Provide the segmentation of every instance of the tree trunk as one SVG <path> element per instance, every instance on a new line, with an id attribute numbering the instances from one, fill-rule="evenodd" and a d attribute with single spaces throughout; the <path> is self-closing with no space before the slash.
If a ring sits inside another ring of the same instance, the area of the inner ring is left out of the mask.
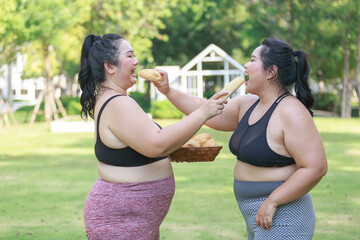
<path id="1" fill-rule="evenodd" d="M 50 90 L 51 92 L 51 87 L 50 70 L 49 51 L 49 46 L 47 45 L 45 46 L 44 47 L 44 65 L 45 87 L 46 91 L 45 96 L 44 109 L 45 119 L 48 123 L 49 122 L 52 120 L 52 116 L 51 97 Z"/>
<path id="2" fill-rule="evenodd" d="M 351 110 L 350 112 L 350 116 L 349 113 L 349 109 L 348 111 L 349 106 L 348 99 L 349 99 L 348 95 L 352 93 L 349 90 L 349 78 L 350 58 L 349 39 L 348 40 L 349 28 L 349 18 L 348 16 L 346 20 L 347 24 L 345 31 L 344 52 L 344 76 L 342 94 L 342 100 L 341 117 L 344 118 L 350 118 L 351 116 Z"/>
<path id="3" fill-rule="evenodd" d="M 356 84 L 355 86 L 355 90 L 357 94 L 358 100 L 358 117 L 360 117 L 360 83 L 359 79 L 360 57 L 360 20 L 359 22 L 359 26 L 357 36 L 357 44 L 356 61 L 355 72 L 354 83 Z"/>
<path id="4" fill-rule="evenodd" d="M 65 96 L 72 96 L 72 88 L 73 82 L 71 78 L 65 75 L 66 81 L 66 82 Z"/>
<path id="5" fill-rule="evenodd" d="M 71 96 L 74 97 L 78 96 L 78 91 L 79 87 L 77 79 L 77 75 L 75 75 L 73 81 L 71 83 Z"/>
<path id="6" fill-rule="evenodd" d="M 36 116 L 39 112 L 40 105 L 43 98 L 44 98 L 44 111 L 45 119 L 48 123 L 54 119 L 58 119 L 58 114 L 59 112 L 56 106 L 56 104 L 57 104 L 61 113 L 63 117 L 66 117 L 66 112 L 62 105 L 61 101 L 58 99 L 56 99 L 55 93 L 55 89 L 51 80 L 50 73 L 49 47 L 49 45 L 44 45 L 44 78 L 45 76 L 44 85 L 44 89 L 39 96 L 31 117 L 30 124 L 34 123 Z"/>
<path id="7" fill-rule="evenodd" d="M 12 108 L 13 104 L 13 98 L 12 81 L 12 72 L 11 63 L 9 63 L 8 66 L 8 76 L 7 83 L 8 81 L 7 96 L 7 101 L 8 103 Z"/>

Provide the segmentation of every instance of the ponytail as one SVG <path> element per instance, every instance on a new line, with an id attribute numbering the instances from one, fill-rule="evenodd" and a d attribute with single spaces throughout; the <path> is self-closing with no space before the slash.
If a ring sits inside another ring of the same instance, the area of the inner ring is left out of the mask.
<path id="1" fill-rule="evenodd" d="M 311 115 L 313 117 L 313 113 L 311 109 L 314 103 L 314 98 L 312 94 L 311 90 L 309 86 L 308 77 L 310 71 L 310 67 L 307 58 L 305 51 L 299 50 L 293 52 L 294 58 L 297 57 L 297 62 L 295 58 L 296 66 L 296 77 L 295 86 L 294 91 L 295 89 L 296 96 L 304 105 L 309 111 Z"/>
<path id="2" fill-rule="evenodd" d="M 80 102 L 82 109 L 80 115 L 85 121 L 89 116 L 94 119 L 94 111 L 97 91 L 100 85 L 105 79 L 104 62 L 108 62 L 117 66 L 119 53 L 119 40 L 123 39 L 120 35 L 114 34 L 105 34 L 103 37 L 91 34 L 86 37 L 82 46 L 80 68 L 78 80 L 82 93 L 80 97 Z"/>
<path id="3" fill-rule="evenodd" d="M 274 37 L 269 37 L 271 38 L 267 38 L 261 43 L 262 47 L 260 54 L 262 58 L 263 66 L 264 70 L 273 65 L 278 66 L 278 79 L 283 87 L 288 90 L 295 84 L 294 88 L 296 96 L 304 105 L 308 110 L 313 117 L 311 109 L 314 103 L 314 98 L 312 94 L 309 86 L 308 77 L 310 71 L 310 67 L 308 62 L 307 57 L 305 52 L 301 50 L 295 51 L 286 43 Z"/>
<path id="4" fill-rule="evenodd" d="M 81 52 L 81 62 L 78 80 L 81 88 L 82 92 L 80 99 L 80 102 L 82 106 L 81 116 L 85 121 L 89 116 L 93 119 L 93 112 L 96 98 L 95 97 L 96 85 L 92 75 L 90 64 L 88 60 L 90 48 L 93 44 L 96 36 L 92 34 L 86 37 L 83 44 Z"/>

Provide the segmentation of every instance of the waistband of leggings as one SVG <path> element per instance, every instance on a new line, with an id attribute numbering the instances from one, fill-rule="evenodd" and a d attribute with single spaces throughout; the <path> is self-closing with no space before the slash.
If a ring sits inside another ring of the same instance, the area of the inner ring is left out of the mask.
<path id="1" fill-rule="evenodd" d="M 98 194 L 125 194 L 129 196 L 143 197 L 150 196 L 157 196 L 164 195 L 173 194 L 175 190 L 175 182 L 174 175 L 171 176 L 155 180 L 141 182 L 131 183 L 115 183 L 106 181 L 99 178 L 96 182 L 93 187 L 92 192 Z"/>
<path id="2" fill-rule="evenodd" d="M 282 184 L 285 182 L 283 181 L 242 181 L 234 179 L 234 191 L 236 199 L 239 200 L 247 199 L 252 198 L 261 198 L 269 196 L 274 190 Z"/>

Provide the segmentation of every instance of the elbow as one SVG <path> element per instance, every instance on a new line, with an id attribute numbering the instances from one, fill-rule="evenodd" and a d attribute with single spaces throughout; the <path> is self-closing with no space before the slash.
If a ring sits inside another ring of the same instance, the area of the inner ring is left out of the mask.
<path id="1" fill-rule="evenodd" d="M 325 176 L 327 173 L 327 171 L 328 169 L 326 164 L 320 171 L 320 176 L 321 178 Z"/>
<path id="2" fill-rule="evenodd" d="M 316 175 L 319 180 L 323 178 L 327 173 L 327 164 L 326 164 L 322 166 L 319 166 L 316 170 Z"/>
<path id="3" fill-rule="evenodd" d="M 168 155 L 166 152 L 160 149 L 153 149 L 143 154 L 144 155 L 147 157 L 151 158 L 155 158 L 163 156 Z"/>
<path id="4" fill-rule="evenodd" d="M 325 156 L 321 169 L 320 170 L 321 177 L 325 176 L 327 173 L 328 169 L 327 160 Z"/>
<path id="5" fill-rule="evenodd" d="M 169 155 L 169 150 L 164 144 L 154 143 L 153 144 L 148 150 L 146 154 L 143 155 L 146 155 L 147 157 L 154 158 Z"/>

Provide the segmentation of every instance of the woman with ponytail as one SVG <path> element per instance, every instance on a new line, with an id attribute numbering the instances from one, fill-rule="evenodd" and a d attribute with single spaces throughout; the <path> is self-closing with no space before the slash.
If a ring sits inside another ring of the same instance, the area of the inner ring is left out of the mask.
<path id="1" fill-rule="evenodd" d="M 89 117 L 94 118 L 95 130 L 94 138 L 95 146 L 95 154 L 98 160 L 98 169 L 99 177 L 88 194 L 85 204 L 84 211 L 85 228 L 88 239 L 112 240 L 117 239 L 159 239 L 159 228 L 169 209 L 175 190 L 174 176 L 168 155 L 186 143 L 201 127 L 207 120 L 221 113 L 227 100 L 219 99 L 223 94 L 217 93 L 189 116 L 174 124 L 163 129 L 149 118 L 141 108 L 126 92 L 136 83 L 136 70 L 139 63 L 135 56 L 133 47 L 127 41 L 117 34 L 107 34 L 103 36 L 89 35 L 85 38 L 81 53 L 81 65 L 79 75 L 79 81 L 82 92 L 80 100 L 82 107 L 81 115 L 85 120 Z M 167 73 L 159 70 L 163 80 L 167 82 Z"/>
<path id="2" fill-rule="evenodd" d="M 234 131 L 229 143 L 229 149 L 237 158 L 234 171 L 234 191 L 236 200 L 246 222 L 248 239 L 257 239 L 261 240 L 274 239 L 296 239 L 311 240 L 313 235 L 315 226 L 315 212 L 309 191 L 316 185 L 327 172 L 327 162 L 322 140 L 312 118 L 311 108 L 314 101 L 309 85 L 308 78 L 310 69 L 305 52 L 300 50 L 294 51 L 287 43 L 272 37 L 266 39 L 253 52 L 249 62 L 244 65 L 249 79 L 245 84 L 248 94 L 230 99 L 222 113 L 206 122 L 207 126 L 220 131 Z M 164 81 L 155 85 L 176 107 L 186 114 L 190 114 L 203 104 L 204 99 L 188 95 L 169 87 L 168 83 Z"/>

